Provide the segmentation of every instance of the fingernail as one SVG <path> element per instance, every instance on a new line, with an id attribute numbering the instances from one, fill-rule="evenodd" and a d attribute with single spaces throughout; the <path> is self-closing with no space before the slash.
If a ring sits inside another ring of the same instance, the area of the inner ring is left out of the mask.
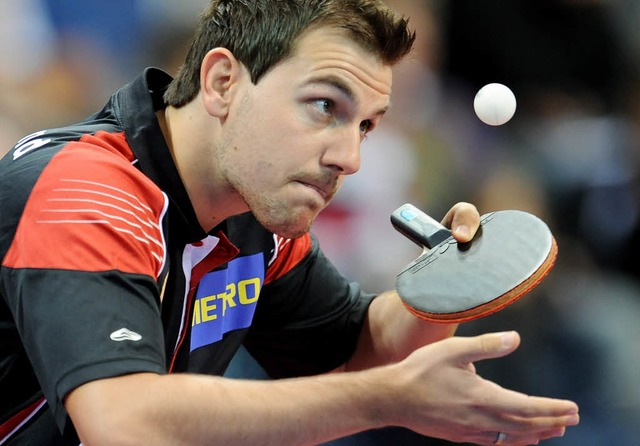
<path id="1" fill-rule="evenodd" d="M 580 420 L 580 419 L 579 415 L 575 415 L 570 418 L 569 417 L 568 424 L 571 425 L 575 425 L 579 424 Z"/>
<path id="2" fill-rule="evenodd" d="M 574 415 L 579 418 L 579 409 L 576 405 L 569 410 L 567 411 L 567 415 Z"/>
<path id="3" fill-rule="evenodd" d="M 501 334 L 501 343 L 503 348 L 505 349 L 509 349 L 513 347 L 516 343 L 516 339 L 517 339 L 514 332 L 506 332 Z"/>
<path id="4" fill-rule="evenodd" d="M 468 238 L 470 234 L 470 229 L 468 226 L 464 225 L 461 225 L 457 227 L 455 231 L 458 236 L 462 236 L 463 237 Z"/>

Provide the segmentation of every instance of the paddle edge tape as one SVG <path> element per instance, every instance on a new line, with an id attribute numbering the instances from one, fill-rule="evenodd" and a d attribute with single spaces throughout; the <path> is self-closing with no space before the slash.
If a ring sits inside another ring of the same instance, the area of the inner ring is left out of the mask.
<path id="1" fill-rule="evenodd" d="M 502 295 L 484 304 L 464 311 L 449 313 L 432 313 L 420 311 L 411 306 L 401 299 L 406 309 L 417 317 L 426 321 L 440 323 L 459 323 L 466 322 L 488 316 L 501 310 L 518 300 L 540 284 L 554 266 L 557 257 L 558 249 L 555 238 L 552 235 L 550 252 L 540 266 L 532 273 L 530 277 L 519 285 L 508 291 Z"/>

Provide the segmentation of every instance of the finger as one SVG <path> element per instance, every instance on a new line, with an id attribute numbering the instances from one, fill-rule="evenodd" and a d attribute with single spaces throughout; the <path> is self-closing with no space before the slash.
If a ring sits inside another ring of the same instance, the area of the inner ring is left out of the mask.
<path id="1" fill-rule="evenodd" d="M 484 419 L 478 423 L 486 431 L 495 430 L 507 432 L 515 432 L 538 431 L 577 424 L 579 420 L 579 409 L 576 403 L 569 400 L 527 395 L 523 393 L 504 388 L 493 382 L 484 379 L 481 386 L 474 388 L 474 405 L 481 410 Z"/>
<path id="2" fill-rule="evenodd" d="M 468 441 L 478 444 L 487 445 L 499 444 L 502 445 L 533 445 L 537 444 L 541 441 L 564 436 L 566 432 L 566 428 L 562 427 L 539 432 L 532 432 L 523 434 L 517 433 L 512 433 L 501 431 L 496 432 L 482 432 L 475 435 L 469 436 Z M 507 436 L 502 436 L 500 442 L 496 443 L 499 432 L 503 432 L 503 434 Z"/>
<path id="3" fill-rule="evenodd" d="M 494 389 L 486 389 L 487 394 L 492 396 L 488 402 L 492 409 L 503 421 L 502 428 L 509 431 L 525 430 L 531 428 L 543 429 L 577 424 L 579 420 L 579 409 L 576 403 L 569 400 L 526 395 L 522 393 L 500 387 L 501 392 L 497 393 Z"/>
<path id="4" fill-rule="evenodd" d="M 523 434 L 514 433 L 516 434 L 507 434 L 506 440 L 503 440 L 501 444 L 507 444 L 526 445 L 537 444 L 541 441 L 564 436 L 566 432 L 566 427 L 560 427 L 540 432 Z"/>
<path id="5" fill-rule="evenodd" d="M 454 343 L 449 350 L 451 354 L 459 356 L 459 359 L 462 364 L 471 363 L 481 360 L 495 358 L 499 358 L 507 355 L 516 350 L 520 343 L 520 337 L 518 333 L 514 331 L 509 332 L 491 333 L 465 338 L 459 337 L 450 339 Z"/>
<path id="6" fill-rule="evenodd" d="M 489 392 L 486 396 L 491 398 L 479 398 L 485 403 L 479 403 L 477 407 L 484 407 L 484 421 L 477 420 L 477 425 L 485 432 L 503 432 L 509 434 L 512 440 L 521 439 L 544 439 L 561 435 L 567 427 L 576 425 L 580 422 L 577 405 L 571 401 L 537 397 L 532 397 L 512 391 L 501 388 L 501 392 Z"/>
<path id="7" fill-rule="evenodd" d="M 469 203 L 465 202 L 461 202 L 456 204 L 450 209 L 442 220 L 442 224 L 447 227 L 451 228 L 454 238 L 460 242 L 467 242 L 471 240 L 475 234 L 480 224 L 480 216 L 476 207 Z"/>

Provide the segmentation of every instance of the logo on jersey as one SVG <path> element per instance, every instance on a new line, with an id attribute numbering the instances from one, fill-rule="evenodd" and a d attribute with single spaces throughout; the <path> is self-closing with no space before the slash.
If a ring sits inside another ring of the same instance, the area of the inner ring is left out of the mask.
<path id="1" fill-rule="evenodd" d="M 119 342 L 126 341 L 134 341 L 134 342 L 142 340 L 142 336 L 138 333 L 124 327 L 111 333 L 110 338 L 111 340 Z"/>
<path id="2" fill-rule="evenodd" d="M 253 317 L 264 278 L 264 262 L 262 253 L 256 255 L 238 258 L 229 262 L 227 269 L 210 273 L 204 276 L 199 283 L 193 312 L 190 351 L 211 344 L 221 340 L 224 334 L 231 331 L 249 327 Z"/>
<path id="3" fill-rule="evenodd" d="M 20 140 L 16 145 L 14 149 L 13 156 L 13 160 L 17 159 L 23 155 L 32 151 L 40 148 L 51 142 L 51 138 L 41 138 L 46 133 L 46 129 L 32 134 L 25 137 Z"/>

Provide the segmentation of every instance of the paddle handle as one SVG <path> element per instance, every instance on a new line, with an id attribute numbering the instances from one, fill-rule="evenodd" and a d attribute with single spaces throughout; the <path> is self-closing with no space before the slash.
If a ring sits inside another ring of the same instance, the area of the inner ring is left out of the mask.
<path id="1" fill-rule="evenodd" d="M 436 246 L 451 236 L 451 231 L 434 219 L 413 205 L 408 203 L 396 209 L 390 216 L 391 222 L 395 229 L 409 239 L 421 247 L 425 247 L 430 249 Z"/>

